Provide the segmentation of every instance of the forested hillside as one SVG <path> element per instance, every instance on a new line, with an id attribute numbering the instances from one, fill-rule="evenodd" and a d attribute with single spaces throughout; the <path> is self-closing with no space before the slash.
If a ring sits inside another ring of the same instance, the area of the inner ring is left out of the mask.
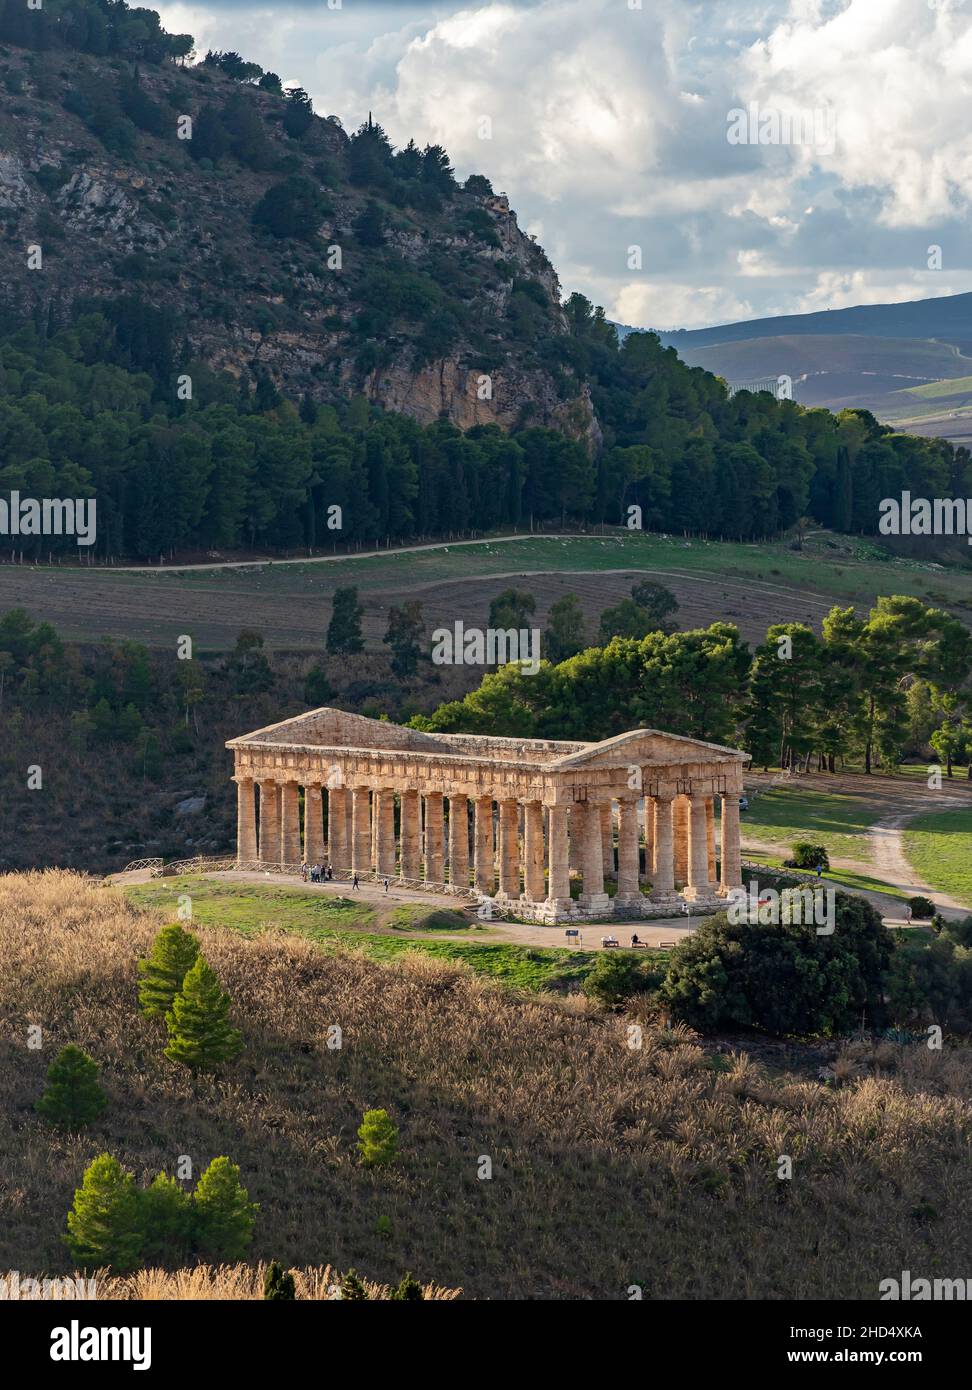
<path id="1" fill-rule="evenodd" d="M 828 413 L 745 393 L 731 399 L 715 376 L 685 366 L 651 334 L 632 334 L 620 345 L 603 312 L 577 293 L 562 302 L 555 270 L 482 173 L 457 182 L 446 149 L 411 142 L 396 151 L 371 115 L 349 136 L 335 117 L 315 114 L 309 96 L 235 53 L 210 53 L 193 65 L 191 37 L 166 35 L 153 11 L 129 9 L 121 0 L 52 0 L 38 11 L 0 0 L 0 493 L 98 499 L 97 559 L 139 558 L 246 547 L 318 547 L 535 525 L 610 522 L 744 539 L 778 535 L 805 517 L 836 530 L 874 532 L 879 501 L 908 487 L 916 496 L 972 495 L 971 455 L 942 441 L 891 436 L 865 412 Z M 20 535 L 8 547 L 25 558 L 78 554 L 74 538 Z"/>

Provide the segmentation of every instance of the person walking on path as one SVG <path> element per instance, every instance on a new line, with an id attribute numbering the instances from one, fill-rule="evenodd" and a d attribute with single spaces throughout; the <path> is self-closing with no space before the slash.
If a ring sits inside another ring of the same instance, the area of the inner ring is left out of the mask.
<path id="1" fill-rule="evenodd" d="M 389 889 L 389 879 L 386 877 L 383 882 L 384 891 L 387 896 Z"/>
<path id="2" fill-rule="evenodd" d="M 357 873 L 354 873 L 352 880 L 352 886 L 353 890 L 357 891 L 359 887 L 359 877 Z"/>

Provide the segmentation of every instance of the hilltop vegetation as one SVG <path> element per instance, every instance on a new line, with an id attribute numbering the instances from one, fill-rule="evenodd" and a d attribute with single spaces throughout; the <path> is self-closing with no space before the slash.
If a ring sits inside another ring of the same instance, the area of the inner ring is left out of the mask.
<path id="1" fill-rule="evenodd" d="M 770 1072 L 743 1054 L 708 1056 L 691 1032 L 645 1023 L 641 1048 L 630 1046 L 627 1018 L 497 989 L 454 967 L 412 957 L 388 966 L 269 935 L 248 942 L 228 932 L 199 930 L 202 947 L 232 999 L 246 1050 L 216 1075 L 196 1075 L 162 1057 L 155 1026 L 135 1009 L 136 958 L 145 954 L 161 919 L 138 914 L 114 894 L 62 874 L 0 879 L 0 1007 L 11 1024 L 0 1046 L 5 1183 L 0 1224 L 0 1265 L 53 1274 L 69 1269 L 59 1234 L 83 1169 L 99 1152 L 112 1152 L 143 1183 L 187 1153 L 197 1176 L 216 1154 L 231 1153 L 252 1200 L 260 1203 L 252 1256 L 297 1265 L 355 1266 L 377 1282 L 396 1283 L 405 1267 L 472 1297 L 623 1299 L 632 1282 L 660 1298 L 876 1297 L 878 1277 L 889 1269 L 962 1268 L 967 1261 L 972 1198 L 961 1178 L 972 1133 L 967 1053 L 957 1049 L 858 1044 L 841 1054 L 829 1083 Z M 108 1103 L 100 1119 L 69 1144 L 56 1141 L 33 1109 L 51 1059 L 69 1041 L 88 1051 L 98 1064 Z M 385 1107 L 399 1129 L 399 1158 L 386 1168 L 365 1169 L 355 1155 L 355 1134 L 365 1109 Z M 27 1024 L 43 1020 L 43 1048 L 26 1048 Z M 782 1153 L 793 1155 L 793 1179 L 777 1177 Z M 328 1030 L 339 1023 L 343 1047 L 327 1048 Z M 492 1159 L 492 1179 L 479 1178 L 484 1154 Z"/>
<path id="2" fill-rule="evenodd" d="M 629 334 L 621 347 L 603 312 L 578 293 L 562 301 L 553 267 L 482 173 L 458 182 L 446 150 L 436 145 L 394 147 L 371 117 L 349 135 L 335 117 L 315 114 L 307 93 L 235 53 L 211 53 L 187 68 L 191 38 L 165 35 L 155 14 L 109 0 L 29 9 L 7 3 L 0 14 L 3 146 L 0 257 L 0 488 L 34 496 L 98 497 L 97 557 L 170 555 L 179 551 L 386 541 L 548 522 L 614 522 L 745 539 L 779 535 L 806 517 L 838 530 L 874 532 L 878 501 L 907 487 L 928 497 L 972 494 L 970 454 L 941 441 L 892 437 L 865 412 L 827 413 L 744 393 L 730 400 L 720 380 L 679 360 L 654 334 Z M 73 537 L 21 537 L 12 549 L 77 554 Z"/>

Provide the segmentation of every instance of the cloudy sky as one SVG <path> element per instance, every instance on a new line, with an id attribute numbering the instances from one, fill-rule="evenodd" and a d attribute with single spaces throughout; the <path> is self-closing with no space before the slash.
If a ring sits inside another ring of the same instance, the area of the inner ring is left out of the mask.
<path id="1" fill-rule="evenodd" d="M 198 48 L 234 49 L 310 92 L 319 114 L 335 114 L 352 130 L 371 110 L 395 141 L 445 144 L 461 177 L 480 171 L 509 196 L 524 228 L 536 234 L 559 271 L 564 291 L 581 290 L 623 323 L 659 328 L 698 327 L 737 319 L 972 291 L 972 235 L 967 224 L 972 188 L 972 0 L 497 0 L 493 3 L 416 3 L 412 0 L 193 0 L 157 6 L 169 31 L 194 33 Z"/>

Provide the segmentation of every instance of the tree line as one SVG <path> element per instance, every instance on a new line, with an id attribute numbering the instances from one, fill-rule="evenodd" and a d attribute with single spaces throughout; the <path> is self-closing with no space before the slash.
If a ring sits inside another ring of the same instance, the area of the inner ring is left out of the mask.
<path id="1" fill-rule="evenodd" d="M 629 384 L 603 418 L 616 442 L 596 452 L 552 429 L 528 425 L 508 433 L 491 424 L 463 432 L 446 420 L 427 425 L 380 411 L 358 396 L 334 405 L 285 401 L 266 377 L 251 391 L 195 362 L 167 312 L 126 299 L 80 307 L 72 322 L 62 326 L 55 311 L 0 338 L 0 492 L 33 497 L 96 497 L 98 505 L 97 555 L 152 558 L 186 549 L 315 547 L 550 525 L 629 521 L 628 507 L 641 507 L 643 527 L 752 538 L 777 534 L 807 515 L 838 530 L 875 530 L 879 499 L 909 486 L 917 496 L 972 495 L 972 464 L 968 451 L 943 441 L 891 437 L 864 411 L 832 413 L 742 393 L 729 401 L 716 378 L 684 366 L 650 334 L 632 334 L 613 352 L 616 373 Z M 33 557 L 77 552 L 73 537 L 19 537 L 10 547 Z M 192 398 L 180 399 L 176 382 L 189 379 Z"/>
<path id="2" fill-rule="evenodd" d="M 933 749 L 949 777 L 956 763 L 972 763 L 972 634 L 959 620 L 910 596 L 881 597 L 865 618 L 850 608 L 834 607 L 824 620 L 820 636 L 803 623 L 774 624 L 753 652 L 733 624 L 722 622 L 688 632 L 653 631 L 642 637 L 621 636 L 558 661 L 545 660 L 534 675 L 511 663 L 485 675 L 478 688 L 463 699 L 444 703 L 430 716 L 417 715 L 411 723 L 425 730 L 541 738 L 600 740 L 637 727 L 660 728 L 698 739 L 747 748 L 758 765 L 835 771 L 838 762 L 861 761 L 868 773 L 877 765 L 892 771 L 907 754 Z M 544 649 L 550 653 L 552 637 L 562 642 L 565 628 L 552 612 Z"/>

